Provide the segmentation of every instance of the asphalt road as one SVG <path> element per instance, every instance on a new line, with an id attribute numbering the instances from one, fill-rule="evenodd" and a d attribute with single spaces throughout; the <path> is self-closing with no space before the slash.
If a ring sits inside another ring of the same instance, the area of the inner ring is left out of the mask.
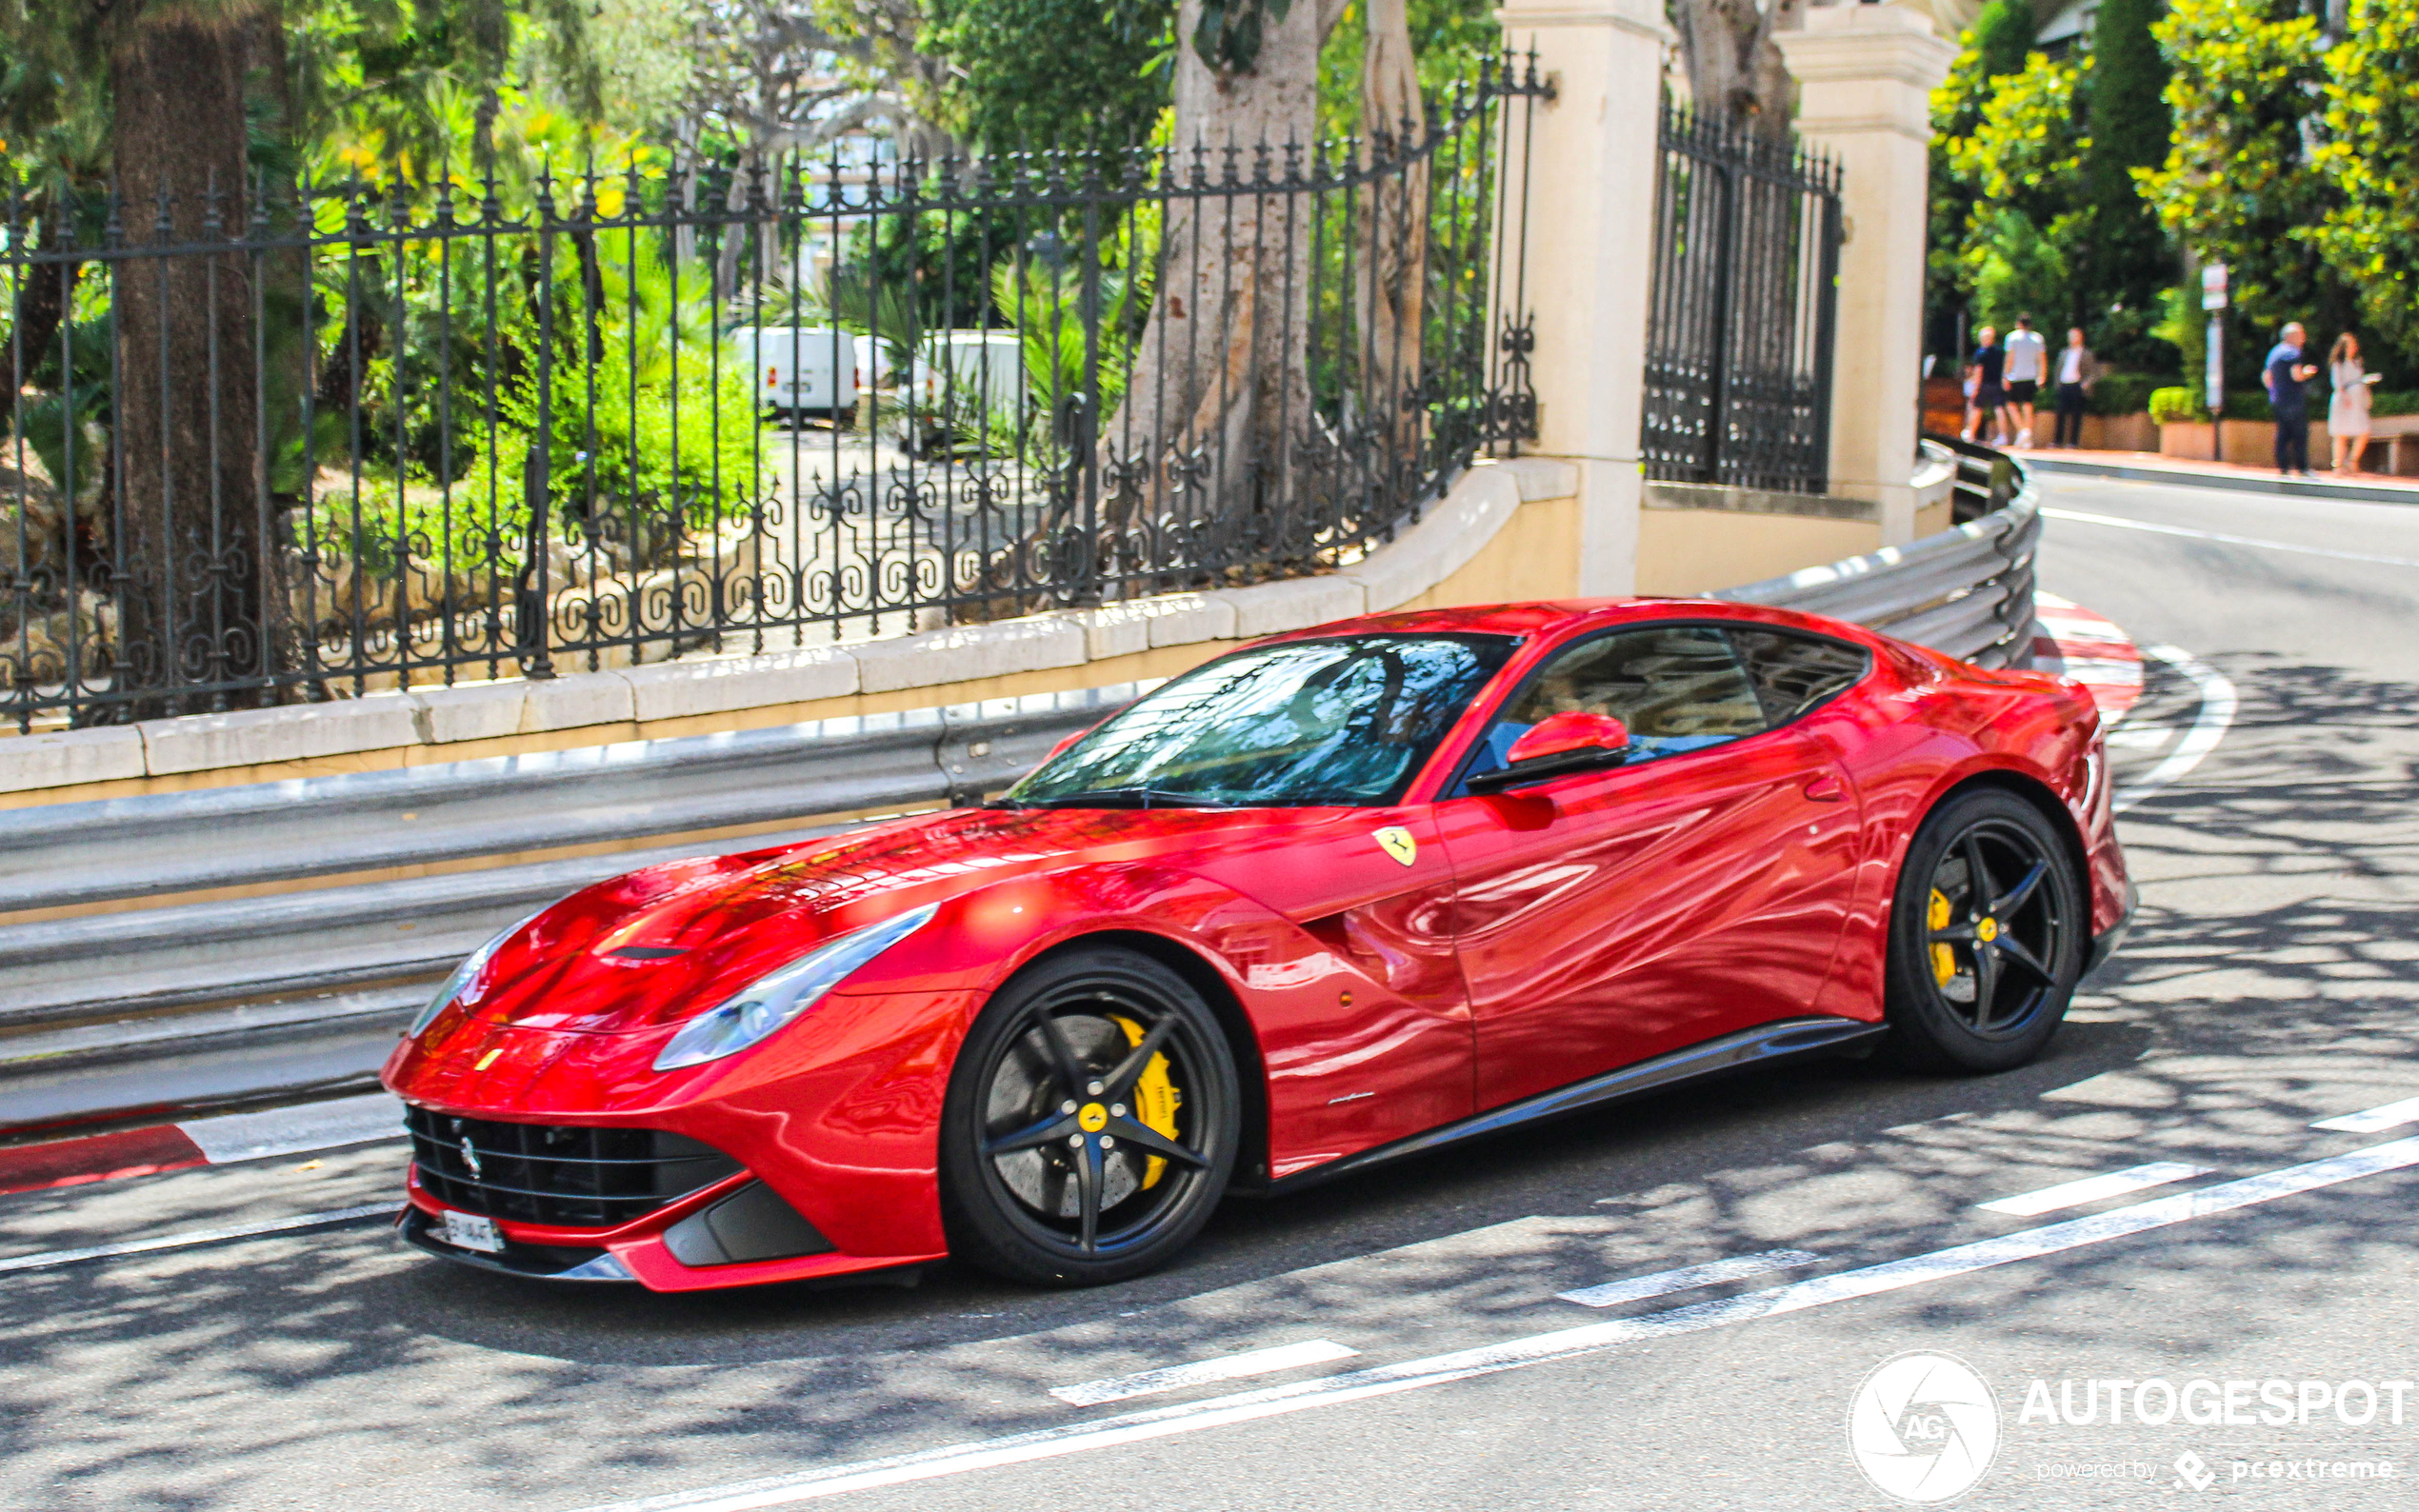
<path id="1" fill-rule="evenodd" d="M 2091 984 L 2043 1063 L 1984 1081 L 1931 1081 L 1853 1062 L 1775 1072 L 1628 1106 L 1275 1203 L 1232 1203 L 1175 1269 L 1111 1289 L 1043 1295 L 944 1269 L 916 1288 L 659 1298 L 625 1288 L 545 1289 L 425 1261 L 369 1222 L 27 1270 L 7 1258 L 344 1208 L 391 1193 L 402 1156 L 394 1144 L 0 1198 L 0 1505 L 34 1508 L 556 1509 L 789 1505 L 810 1494 L 850 1508 L 1139 1507 L 1167 1512 L 1321 1508 L 1851 1508 L 1889 1506 L 1849 1455 L 1849 1403 L 1869 1371 L 1903 1351 L 1947 1351 L 1975 1371 L 1996 1399 L 1997 1443 L 1969 1506 L 2408 1508 L 2418 1502 L 2419 1361 L 2419 1125 L 2361 1131 L 2310 1124 L 2419 1096 L 2419 944 L 2408 923 L 2419 862 L 2413 760 L 2419 760 L 2419 510 L 2059 479 L 2049 535 L 2042 582 L 2166 648 L 2118 752 L 2121 782 L 2161 769 L 2192 729 L 2217 734 L 2209 689 L 2230 682 L 2239 704 L 2214 750 L 2124 818 L 2145 906 L 2134 943 Z M 1051 1390 L 1256 1350 L 1317 1344 L 1320 1362 L 1078 1407 Z M 2154 1163 L 2197 1168 L 2155 1186 L 2022 1216 L 1975 1204 Z M 1926 1422 L 1979 1447 L 1977 1411 L 1939 1376 L 1899 1422 L 1906 1465 L 1944 1463 Z M 1757 1261 L 1597 1308 L 1559 1294 L 1740 1256 Z M 2142 1423 L 2154 1379 L 2183 1399 L 2170 1422 Z"/>

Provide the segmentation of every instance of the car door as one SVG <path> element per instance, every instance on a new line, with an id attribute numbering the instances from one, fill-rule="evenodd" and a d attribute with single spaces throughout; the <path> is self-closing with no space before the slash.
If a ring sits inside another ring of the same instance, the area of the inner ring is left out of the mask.
<path id="1" fill-rule="evenodd" d="M 1610 715 L 1629 726 L 1634 755 L 1624 765 L 1483 796 L 1455 786 L 1437 806 L 1437 831 L 1455 871 L 1454 933 L 1474 1019 L 1478 1106 L 1490 1107 L 1730 1031 L 1808 1011 L 1820 993 L 1851 896 L 1857 816 L 1854 795 L 1827 749 L 1771 717 L 1726 632 L 1709 624 L 1622 627 L 1560 649 L 1514 692 L 1494 719 L 1464 774 L 1495 766 L 1519 734 L 1551 714 L 1575 709 Z"/>

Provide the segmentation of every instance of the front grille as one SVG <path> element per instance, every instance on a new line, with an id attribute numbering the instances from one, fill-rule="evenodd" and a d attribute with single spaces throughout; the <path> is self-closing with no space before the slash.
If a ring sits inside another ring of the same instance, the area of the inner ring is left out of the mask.
<path id="1" fill-rule="evenodd" d="M 626 1224 L 673 1200 L 743 1170 L 740 1163 L 701 1142 L 665 1131 L 521 1124 L 461 1118 L 408 1106 L 406 1116 L 420 1182 L 430 1196 L 453 1208 L 510 1221 L 573 1228 L 607 1228 Z"/>

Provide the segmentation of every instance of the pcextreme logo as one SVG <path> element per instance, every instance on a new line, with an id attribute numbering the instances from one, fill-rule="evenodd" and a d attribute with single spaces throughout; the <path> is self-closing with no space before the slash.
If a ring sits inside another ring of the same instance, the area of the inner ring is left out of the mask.
<path id="1" fill-rule="evenodd" d="M 1971 1489 L 1989 1470 L 1999 1446 L 2000 1420 L 1995 1396 L 1980 1376 L 1957 1358 L 1937 1352 L 1914 1351 L 1888 1359 L 1866 1377 L 1851 1398 L 1847 1426 L 1849 1454 L 1869 1483 L 1884 1494 L 1909 1503 L 1925 1504 L 1948 1502 Z"/>

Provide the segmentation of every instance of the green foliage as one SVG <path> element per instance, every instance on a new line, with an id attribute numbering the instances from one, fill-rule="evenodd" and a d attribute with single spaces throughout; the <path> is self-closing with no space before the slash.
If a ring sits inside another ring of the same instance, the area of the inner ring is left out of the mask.
<path id="1" fill-rule="evenodd" d="M 609 237 L 597 262 L 602 298 L 591 312 L 583 308 L 576 258 L 559 262 L 555 308 L 562 312 L 552 372 L 549 458 L 555 493 L 595 507 L 677 508 L 692 520 L 745 507 L 759 492 L 755 457 L 758 429 L 749 377 L 729 361 L 717 362 L 706 272 L 691 266 L 677 282 L 656 250 L 646 244 L 618 258 Z M 533 372 L 518 382 L 506 410 L 510 421 L 525 436 L 540 431 Z M 593 329 L 592 348 L 571 333 Z"/>
<path id="2" fill-rule="evenodd" d="M 2019 314 L 2030 314 L 2038 329 L 2061 328 L 2072 297 L 2072 280 L 2068 259 L 2055 240 L 2042 234 L 2019 210 L 2004 207 L 1989 213 L 1975 229 L 1967 249 L 1975 323 L 2008 330 Z"/>
<path id="3" fill-rule="evenodd" d="M 1162 56 L 1157 27 L 1110 24 L 1103 18 L 1101 0 L 937 0 L 919 45 L 950 64 L 951 80 L 943 103 L 948 123 L 961 139 L 986 151 L 1120 148 L 1147 141 L 1159 113 L 1169 104 L 1170 70 L 1155 66 Z"/>
<path id="4" fill-rule="evenodd" d="M 2175 355 L 2175 366 L 2186 387 L 2195 396 L 2204 390 L 2206 371 L 2206 317 L 2196 296 L 2179 288 L 2162 290 L 2159 300 L 2160 316 L 2152 330 L 2155 337 L 2171 348 Z"/>
<path id="5" fill-rule="evenodd" d="M 2209 412 L 2201 402 L 2202 395 L 2197 388 L 2183 387 L 2168 387 L 2155 389 L 2149 397 L 2148 411 L 2153 423 L 2161 425 L 2189 423 L 2194 421 L 2206 423 L 2209 420 Z"/>
<path id="6" fill-rule="evenodd" d="M 2118 416 L 2141 413 L 2148 409 L 2152 393 L 2164 385 L 2165 380 L 2151 374 L 2125 371 L 2106 371 L 2087 393 L 2087 412 L 2104 416 Z"/>
<path id="7" fill-rule="evenodd" d="M 2102 0 L 2094 20 L 2090 55 L 2094 76 L 2089 109 L 2090 134 L 2089 175 L 2093 201 L 2105 213 L 2139 205 L 2130 170 L 2162 165 L 2169 147 L 2171 121 L 2165 95 L 2170 70 L 2152 31 L 2164 8 L 2159 0 Z"/>
<path id="8" fill-rule="evenodd" d="M 2149 396 L 2149 412 L 2154 424 L 2209 424 L 2212 418 L 2203 402 L 2203 392 L 2197 388 L 2167 387 L 2155 389 Z M 2225 396 L 2224 412 L 2227 420 L 2266 421 L 2274 417 L 2264 390 L 2230 389 Z"/>
<path id="9" fill-rule="evenodd" d="M 2045 331 L 2081 321 L 2097 345 L 2103 336 L 2078 278 L 2078 255 L 2089 239 L 2078 96 L 2088 77 L 2076 65 L 2033 53 L 1993 76 L 1993 60 L 1976 41 L 1960 55 L 1948 81 L 1934 96 L 1932 274 L 1935 295 L 1947 294 L 1967 309 L 1969 328 L 1989 323 L 2004 330 L 2018 313 L 2030 313 Z"/>
<path id="10" fill-rule="evenodd" d="M 2248 380 L 2284 322 L 2300 319 L 2321 342 L 2351 322 L 2357 303 L 2351 288 L 2317 251 L 2316 235 L 2342 204 L 2340 192 L 2305 152 L 2306 135 L 2327 74 L 2318 21 L 2292 0 L 2176 0 L 2154 32 L 2175 64 L 2167 96 L 2174 117 L 2173 146 L 2161 168 L 2137 170 L 2136 179 L 2171 236 L 2204 260 L 2226 263 L 2230 271 L 2232 307 L 2228 315 L 2229 376 Z"/>
<path id="11" fill-rule="evenodd" d="M 1490 0 L 1409 0 L 1407 14 L 1420 85 L 1434 115 L 1437 102 L 1457 83 L 1476 78 L 1484 61 L 1500 55 L 1505 44 Z M 1318 117 L 1320 134 L 1330 138 L 1361 131 L 1361 76 L 1367 31 L 1367 0 L 1348 0 L 1324 44 L 1319 57 Z"/>
<path id="12" fill-rule="evenodd" d="M 2087 96 L 2089 140 L 2086 149 L 2086 192 L 2090 212 L 2078 270 L 2088 287 L 2102 328 L 2094 334 L 2103 352 L 2118 361 L 2155 360 L 2158 348 L 2148 328 L 2157 313 L 2157 292 L 2173 278 L 2176 263 L 2153 212 L 2134 183 L 2134 169 L 2160 167 L 2168 153 L 2172 124 L 2164 94 L 2169 70 L 2151 30 L 2163 9 L 2163 0 L 2103 0 L 2094 20 L 2090 56 L 2093 81 Z"/>
<path id="13" fill-rule="evenodd" d="M 2201 403 L 2201 389 L 2169 388 L 2150 393 L 2150 423 L 2154 426 L 2206 426 L 2209 422 L 2209 407 Z M 2245 393 L 2242 389 L 2228 389 L 2226 396 L 2226 419 L 2232 421 L 2270 421 L 2277 416 L 2261 388 Z"/>
<path id="14" fill-rule="evenodd" d="M 2031 7 L 2023 0 L 1989 0 L 1978 16 L 1972 29 L 1970 46 L 1976 54 L 1982 77 L 1989 78 L 2020 70 L 2025 67 L 2037 30 Z"/>
<path id="15" fill-rule="evenodd" d="M 2419 391 L 2380 389 L 2371 396 L 2371 415 L 2380 417 L 2419 414 Z"/>
<path id="16" fill-rule="evenodd" d="M 2392 355 L 2419 356 L 2419 19 L 2408 0 L 2352 0 L 2344 40 L 2330 51 L 2322 89 L 2325 138 L 2315 156 L 2338 199 L 2312 239 L 2335 274 L 2358 289 L 2359 313 L 2371 326 L 2368 361 L 2377 368 Z"/>
<path id="17" fill-rule="evenodd" d="M 1248 73 L 1253 71 L 1266 28 L 1284 22 L 1294 0 L 1202 0 L 1199 21 L 1190 43 L 1197 55 L 1212 70 L 1223 73 Z"/>

